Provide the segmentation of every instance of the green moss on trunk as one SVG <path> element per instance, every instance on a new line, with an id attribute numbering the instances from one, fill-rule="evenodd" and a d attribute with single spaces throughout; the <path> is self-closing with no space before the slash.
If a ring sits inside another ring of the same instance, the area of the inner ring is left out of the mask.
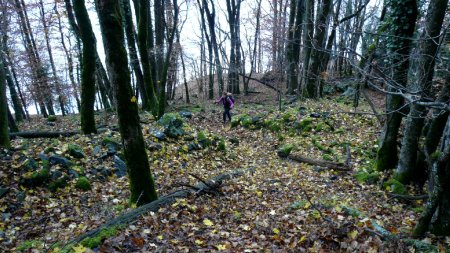
<path id="1" fill-rule="evenodd" d="M 95 92 L 95 79 L 96 61 L 95 57 L 96 53 L 96 42 L 88 14 L 83 0 L 73 0 L 75 16 L 80 29 L 81 39 L 83 43 L 82 56 L 81 85 L 81 109 L 80 113 L 81 119 L 81 129 L 84 134 L 96 133 L 96 130 L 94 114 Z"/>
<path id="2" fill-rule="evenodd" d="M 118 0 L 96 0 L 106 56 L 107 67 L 111 82 L 114 88 L 117 102 L 117 110 L 119 121 L 119 128 L 122 139 L 130 184 L 131 196 L 131 202 L 140 205 L 150 202 L 157 199 L 157 195 L 152 175 L 150 169 L 138 113 L 138 107 L 136 101 L 132 100 L 133 94 L 131 87 L 131 83 L 129 69 L 123 66 L 128 66 L 127 54 L 124 45 L 124 34 L 118 31 L 123 31 L 119 5 Z"/>

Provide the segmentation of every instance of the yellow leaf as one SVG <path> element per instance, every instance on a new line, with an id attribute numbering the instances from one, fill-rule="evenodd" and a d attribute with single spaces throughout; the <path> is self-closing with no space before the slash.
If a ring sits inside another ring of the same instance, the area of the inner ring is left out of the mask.
<path id="1" fill-rule="evenodd" d="M 304 208 L 304 209 L 308 209 L 311 205 L 311 203 L 309 201 L 305 203 Z"/>
<path id="2" fill-rule="evenodd" d="M 134 95 L 131 99 L 132 104 L 133 103 L 136 103 L 137 99 Z"/>
<path id="3" fill-rule="evenodd" d="M 82 245 L 79 244 L 79 245 L 75 247 L 74 245 L 72 248 L 74 252 L 75 253 L 85 253 L 87 249 L 88 248 L 86 248 Z"/>
<path id="4" fill-rule="evenodd" d="M 213 222 L 212 221 L 208 219 L 204 219 L 203 221 L 203 225 L 204 224 L 207 226 L 213 226 Z"/>
<path id="5" fill-rule="evenodd" d="M 306 236 L 303 236 L 301 237 L 299 242 L 301 243 L 305 241 L 306 240 Z"/>
<path id="6" fill-rule="evenodd" d="M 338 205 L 339 206 L 335 206 L 335 208 L 334 208 L 336 212 L 342 212 L 342 207 Z"/>
<path id="7" fill-rule="evenodd" d="M 276 228 L 273 228 L 273 232 L 278 235 L 280 232 L 280 230 Z"/>
<path id="8" fill-rule="evenodd" d="M 347 235 L 352 239 L 355 239 L 358 234 L 358 231 L 357 230 L 353 230 L 353 231 L 348 233 Z"/>
<path id="9" fill-rule="evenodd" d="M 201 245 L 205 243 L 201 240 L 197 239 L 196 241 L 195 239 L 195 243 L 198 245 Z"/>
<path id="10" fill-rule="evenodd" d="M 225 244 L 218 244 L 220 245 L 216 245 L 216 248 L 219 250 L 226 250 L 227 249 Z"/>
<path id="11" fill-rule="evenodd" d="M 262 192 L 260 191 L 256 191 L 256 195 L 259 197 L 263 196 L 262 195 Z"/>
<path id="12" fill-rule="evenodd" d="M 163 236 L 162 235 L 158 235 L 157 237 L 159 240 L 163 240 Z"/>

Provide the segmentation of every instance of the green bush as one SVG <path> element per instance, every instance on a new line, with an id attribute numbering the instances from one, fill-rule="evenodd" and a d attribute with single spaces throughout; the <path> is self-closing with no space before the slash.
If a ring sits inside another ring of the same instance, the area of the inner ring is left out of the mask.
<path id="1" fill-rule="evenodd" d="M 268 126 L 269 130 L 271 130 L 273 132 L 280 132 L 281 130 L 281 124 L 279 122 L 275 121 L 271 121 Z"/>
<path id="2" fill-rule="evenodd" d="M 75 187 L 84 191 L 91 190 L 91 185 L 89 180 L 85 177 L 79 177 L 77 181 Z"/>

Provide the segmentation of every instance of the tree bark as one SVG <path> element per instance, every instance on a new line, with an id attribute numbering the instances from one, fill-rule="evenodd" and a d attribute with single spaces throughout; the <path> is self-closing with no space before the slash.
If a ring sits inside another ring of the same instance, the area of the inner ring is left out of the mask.
<path id="1" fill-rule="evenodd" d="M 428 99 L 432 98 L 431 90 L 435 64 L 436 55 L 440 44 L 439 37 L 447 7 L 448 0 L 432 0 L 429 4 L 427 14 L 425 28 L 423 32 L 419 51 L 418 69 L 416 75 L 417 81 L 411 87 L 413 92 L 420 92 L 422 99 Z M 402 141 L 402 147 L 400 153 L 399 161 L 396 172 L 396 179 L 405 184 L 412 181 L 416 182 L 421 179 L 421 175 L 425 175 L 425 168 L 418 168 L 416 165 L 418 145 L 424 123 L 425 117 L 428 111 L 425 107 L 415 104 L 411 104 Z"/>
<path id="2" fill-rule="evenodd" d="M 141 99 L 143 103 L 142 108 L 148 108 L 148 98 L 145 87 L 143 74 L 140 65 L 139 59 L 137 54 L 136 43 L 135 30 L 132 18 L 131 8 L 129 0 L 122 0 L 122 6 L 124 15 L 125 31 L 127 42 L 130 59 L 131 64 L 134 74 L 136 78 L 136 84 L 138 88 Z"/>
<path id="3" fill-rule="evenodd" d="M 55 63 L 53 57 L 52 49 L 50 40 L 49 35 L 49 29 L 45 15 L 44 5 L 42 0 L 39 0 L 39 5 L 41 18 L 41 22 L 43 26 L 45 39 L 51 68 L 53 77 L 53 81 L 55 85 L 56 92 L 58 95 L 58 100 L 61 112 L 64 117 L 66 114 L 64 93 L 63 95 L 62 91 L 62 85 L 59 81 L 57 74 Z"/>
<path id="4" fill-rule="evenodd" d="M 411 39 L 415 30 L 415 25 L 418 14 L 417 4 L 417 0 L 406 0 L 401 4 L 391 3 L 391 17 L 394 21 L 390 32 L 393 36 L 390 39 L 390 54 L 392 58 L 392 79 L 396 87 L 389 83 L 388 91 L 401 91 L 406 87 L 409 65 L 409 55 L 412 42 Z M 399 128 L 403 117 L 400 111 L 404 103 L 403 97 L 398 95 L 392 95 L 388 94 L 386 97 L 386 107 L 387 119 L 381 139 L 381 146 L 378 152 L 377 161 L 377 169 L 383 171 L 393 169 L 396 167 L 398 161 L 397 146 L 397 140 Z"/>
<path id="5" fill-rule="evenodd" d="M 117 112 L 119 120 L 119 129 L 122 139 L 127 166 L 128 175 L 130 180 L 131 202 L 139 206 L 153 201 L 157 199 L 157 195 L 153 179 L 151 173 L 139 119 L 137 102 L 132 100 L 133 94 L 131 87 L 129 69 L 123 66 L 128 66 L 128 62 L 124 43 L 124 39 L 121 16 L 119 12 L 119 0 L 96 0 L 97 8 L 106 56 L 107 67 L 109 75 L 115 91 L 117 106 Z"/>
<path id="6" fill-rule="evenodd" d="M 294 94 L 294 90 L 297 89 L 298 83 L 298 74 L 300 50 L 300 44 L 301 40 L 302 28 L 301 24 L 303 20 L 303 16 L 305 12 L 304 0 L 291 0 L 291 9 L 289 21 L 289 26 L 287 46 L 287 56 L 288 64 L 287 68 L 288 84 L 288 94 Z"/>
<path id="7" fill-rule="evenodd" d="M 0 147 L 9 148 L 10 146 L 10 142 L 8 132 L 8 108 L 6 92 L 6 84 L 3 59 L 0 59 Z"/>
<path id="8" fill-rule="evenodd" d="M 305 97 L 310 98 L 315 98 L 319 97 L 317 83 L 320 77 L 320 63 L 321 51 L 324 50 L 324 42 L 325 36 L 327 29 L 327 19 L 329 14 L 331 10 L 332 2 L 331 0 L 324 0 L 321 7 L 317 17 L 315 30 L 313 42 L 313 48 L 311 54 L 310 61 L 310 65 L 308 68 L 306 84 L 306 92 Z"/>
<path id="9" fill-rule="evenodd" d="M 82 59 L 81 86 L 81 109 L 80 113 L 81 119 L 81 128 L 84 134 L 96 133 L 94 112 L 95 94 L 95 89 L 96 51 L 96 42 L 89 17 L 83 0 L 73 0 L 73 5 L 75 16 L 79 29 L 81 39 L 83 44 Z"/>

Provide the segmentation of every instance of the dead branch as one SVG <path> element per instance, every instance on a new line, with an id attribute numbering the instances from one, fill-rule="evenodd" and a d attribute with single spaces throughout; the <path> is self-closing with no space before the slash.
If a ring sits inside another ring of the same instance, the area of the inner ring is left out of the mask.
<path id="1" fill-rule="evenodd" d="M 349 166 L 343 163 L 336 162 L 323 160 L 313 159 L 309 158 L 299 155 L 292 155 L 292 154 L 288 156 L 288 158 L 298 162 L 305 163 L 322 167 L 326 167 L 330 169 L 341 171 L 350 171 L 351 169 Z"/>
<path id="2" fill-rule="evenodd" d="M 9 138 L 13 139 L 17 137 L 28 138 L 50 138 L 69 137 L 77 134 L 81 134 L 81 132 L 79 131 L 68 131 L 66 132 L 15 132 L 9 133 Z"/>

